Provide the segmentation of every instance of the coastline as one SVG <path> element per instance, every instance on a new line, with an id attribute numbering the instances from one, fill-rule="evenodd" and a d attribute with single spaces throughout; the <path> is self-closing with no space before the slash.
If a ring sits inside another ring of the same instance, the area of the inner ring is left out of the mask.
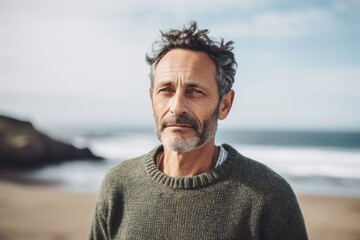
<path id="1" fill-rule="evenodd" d="M 26 185 L 4 181 L 0 181 L 0 239 L 9 240 L 15 240 L 26 239 L 30 240 L 69 239 L 88 239 L 88 234 L 96 195 L 94 194 L 72 192 L 60 190 L 54 187 L 30 184 Z"/>
<path id="2" fill-rule="evenodd" d="M 0 180 L 0 239 L 18 240 L 19 239 L 37 240 L 48 239 L 88 239 L 89 230 L 96 197 L 96 193 L 82 193 L 66 191 L 49 186 L 44 186 L 32 184 L 27 185 Z M 314 240 L 320 240 L 322 239 L 333 240 L 337 239 L 348 240 L 360 239 L 360 198 L 319 196 L 311 195 L 298 195 L 299 204 L 302 210 L 307 228 L 309 239 Z"/>

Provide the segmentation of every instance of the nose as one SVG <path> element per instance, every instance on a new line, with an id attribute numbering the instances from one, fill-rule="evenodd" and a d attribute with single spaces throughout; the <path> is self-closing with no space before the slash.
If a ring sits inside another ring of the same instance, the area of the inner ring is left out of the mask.
<path id="1" fill-rule="evenodd" d="M 175 115 L 178 115 L 183 114 L 188 112 L 188 110 L 185 96 L 183 96 L 180 92 L 176 92 L 173 96 L 170 103 L 171 104 L 170 108 L 170 112 Z"/>

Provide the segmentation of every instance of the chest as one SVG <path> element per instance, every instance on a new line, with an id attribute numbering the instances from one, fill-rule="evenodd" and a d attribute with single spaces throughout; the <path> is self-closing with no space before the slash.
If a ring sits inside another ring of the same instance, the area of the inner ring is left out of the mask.
<path id="1" fill-rule="evenodd" d="M 112 206 L 122 208 L 122 215 L 118 225 L 113 227 L 117 228 L 116 233 L 117 239 L 227 239 L 238 239 L 239 236 L 249 236 L 243 239 L 256 239 L 255 235 L 260 222 L 261 208 L 259 202 L 252 198 L 252 195 L 237 189 L 225 188 L 223 189 L 189 190 L 164 192 L 152 190 L 139 192 L 135 190 L 129 193 L 125 194 L 122 202 L 123 206 Z"/>

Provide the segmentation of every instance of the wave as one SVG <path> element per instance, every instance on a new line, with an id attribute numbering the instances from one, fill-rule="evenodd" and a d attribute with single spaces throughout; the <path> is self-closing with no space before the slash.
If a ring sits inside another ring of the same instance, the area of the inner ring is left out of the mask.
<path id="1" fill-rule="evenodd" d="M 353 148 L 315 147 L 258 145 L 254 144 L 240 144 L 236 142 L 228 142 L 242 154 L 266 165 L 284 177 L 293 187 L 296 192 L 303 193 L 341 195 L 347 195 L 360 197 L 360 149 Z M 83 161 L 78 161 L 66 163 L 56 166 L 51 166 L 31 173 L 31 178 L 39 180 L 49 180 L 61 183 L 61 187 L 77 191 L 88 191 L 93 192 L 97 191 L 106 172 L 113 166 L 124 160 L 133 158 L 148 152 L 152 149 L 160 144 L 153 133 L 146 132 L 144 133 L 139 132 L 132 134 L 116 135 L 92 138 L 77 136 L 74 139 L 74 144 L 83 147 L 85 146 L 90 147 L 95 154 L 105 157 L 106 161 L 99 163 Z"/>

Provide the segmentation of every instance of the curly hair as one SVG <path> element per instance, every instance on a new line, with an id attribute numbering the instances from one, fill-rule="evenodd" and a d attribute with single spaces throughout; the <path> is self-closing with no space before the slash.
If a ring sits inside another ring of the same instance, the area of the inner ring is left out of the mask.
<path id="1" fill-rule="evenodd" d="M 151 88 L 153 88 L 153 76 L 156 66 L 165 55 L 170 51 L 174 49 L 183 49 L 195 51 L 205 52 L 215 64 L 217 71 L 217 76 L 216 76 L 219 89 L 220 100 L 229 92 L 233 84 L 237 65 L 233 51 L 233 42 L 231 41 L 225 43 L 223 38 L 220 38 L 220 42 L 214 41 L 208 36 L 209 30 L 207 29 L 198 29 L 196 21 L 191 21 L 188 27 L 184 26 L 182 30 L 171 29 L 165 32 L 160 31 L 161 35 L 159 39 L 153 43 L 151 53 L 146 53 L 146 61 L 151 67 L 150 77 L 151 81 Z"/>

